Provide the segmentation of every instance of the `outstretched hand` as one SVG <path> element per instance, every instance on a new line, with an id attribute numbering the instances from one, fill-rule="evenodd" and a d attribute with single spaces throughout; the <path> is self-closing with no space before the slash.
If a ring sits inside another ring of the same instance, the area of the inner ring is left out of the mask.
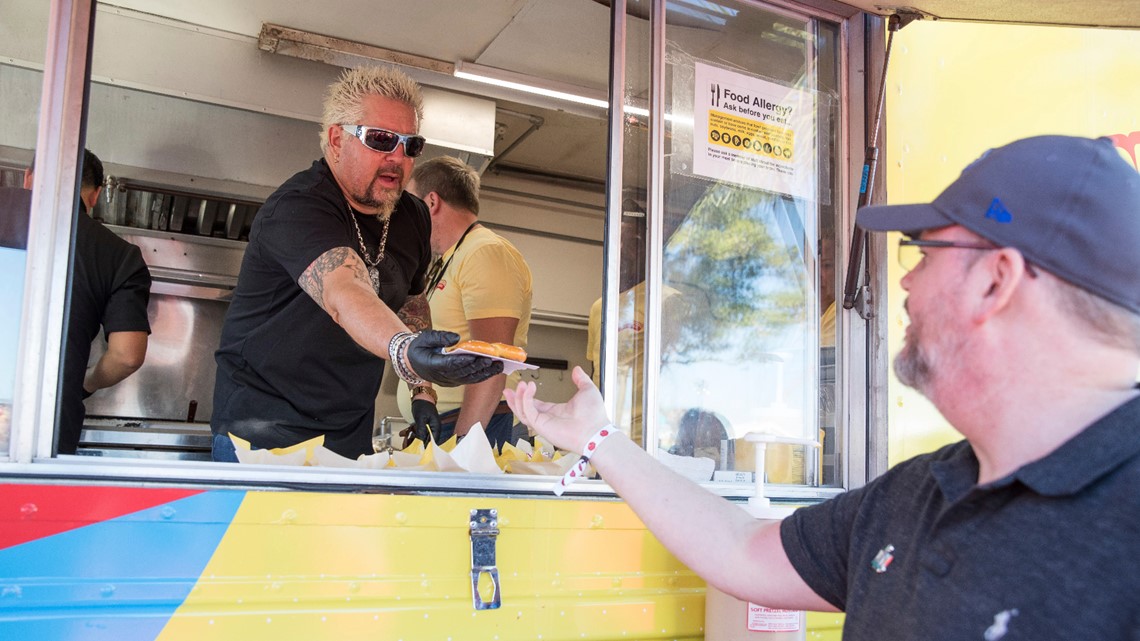
<path id="1" fill-rule="evenodd" d="M 407 353 L 408 361 L 413 369 L 421 378 L 438 385 L 449 387 L 478 383 L 502 372 L 503 367 L 502 362 L 479 356 L 468 354 L 453 354 L 443 353 L 442 348 L 453 345 L 459 341 L 459 335 L 452 332 L 425 330 L 409 345 Z"/>
<path id="2" fill-rule="evenodd" d="M 515 390 L 507 389 L 503 393 L 515 417 L 559 448 L 578 453 L 583 452 L 586 444 L 596 431 L 611 422 L 606 414 L 602 396 L 589 377 L 580 367 L 575 367 L 572 373 L 572 379 L 579 391 L 566 403 L 550 403 L 534 398 L 538 387 L 532 382 L 521 381 Z"/>

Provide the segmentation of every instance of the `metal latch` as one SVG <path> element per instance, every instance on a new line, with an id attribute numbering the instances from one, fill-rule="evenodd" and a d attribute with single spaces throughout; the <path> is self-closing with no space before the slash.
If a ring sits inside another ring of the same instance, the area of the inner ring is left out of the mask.
<path id="1" fill-rule="evenodd" d="M 496 538 L 499 533 L 497 515 L 497 509 L 471 509 L 469 523 L 471 543 L 471 577 L 474 610 L 486 610 L 499 608 L 501 604 L 501 594 L 498 570 L 496 566 Z M 485 577 L 489 582 L 489 587 L 494 590 L 486 599 L 480 590 L 480 580 Z"/>

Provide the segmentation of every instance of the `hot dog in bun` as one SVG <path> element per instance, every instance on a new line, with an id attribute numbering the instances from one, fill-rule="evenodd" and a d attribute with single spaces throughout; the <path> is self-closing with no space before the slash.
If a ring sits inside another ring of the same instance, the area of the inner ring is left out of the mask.
<path id="1" fill-rule="evenodd" d="M 477 353 L 513 361 L 524 362 L 527 357 L 525 350 L 518 346 L 500 343 L 492 343 L 476 340 L 468 340 L 461 342 L 450 348 L 450 350 L 463 350 Z"/>

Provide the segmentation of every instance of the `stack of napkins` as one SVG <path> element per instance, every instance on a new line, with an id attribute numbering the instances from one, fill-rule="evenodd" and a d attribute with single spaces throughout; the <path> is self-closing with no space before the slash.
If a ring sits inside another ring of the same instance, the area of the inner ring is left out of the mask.
<path id="1" fill-rule="evenodd" d="M 577 458 L 555 448 L 538 435 L 535 439 L 535 446 L 521 439 L 516 446 L 505 445 L 498 459 L 500 465 L 505 471 L 515 474 L 544 475 L 561 476 L 573 466 Z"/>
<path id="2" fill-rule="evenodd" d="M 253 464 L 294 466 L 311 465 L 317 449 L 328 451 L 323 445 L 324 435 L 284 448 L 262 449 L 252 449 L 249 442 L 230 433 L 230 438 L 235 447 L 237 457 L 240 463 Z"/>
<path id="3" fill-rule="evenodd" d="M 476 423 L 461 442 L 454 436 L 441 445 L 416 440 L 408 447 L 400 451 L 390 451 L 361 456 L 355 460 L 344 457 L 323 446 L 323 436 L 286 448 L 254 450 L 247 441 L 231 435 L 240 463 L 296 466 L 311 466 L 362 469 L 388 469 L 495 474 L 563 475 L 578 458 L 558 450 L 540 437 L 536 437 L 536 447 L 521 439 L 516 445 L 506 444 L 498 454 L 491 445 L 481 425 Z"/>

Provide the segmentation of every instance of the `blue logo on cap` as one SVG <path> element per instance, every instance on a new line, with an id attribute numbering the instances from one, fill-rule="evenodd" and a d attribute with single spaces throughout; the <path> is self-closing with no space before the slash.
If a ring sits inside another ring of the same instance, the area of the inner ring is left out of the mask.
<path id="1" fill-rule="evenodd" d="M 993 220 L 999 223 L 1008 223 L 1012 222 L 1013 216 L 1005 207 L 999 198 L 994 198 L 985 214 L 985 218 Z"/>

